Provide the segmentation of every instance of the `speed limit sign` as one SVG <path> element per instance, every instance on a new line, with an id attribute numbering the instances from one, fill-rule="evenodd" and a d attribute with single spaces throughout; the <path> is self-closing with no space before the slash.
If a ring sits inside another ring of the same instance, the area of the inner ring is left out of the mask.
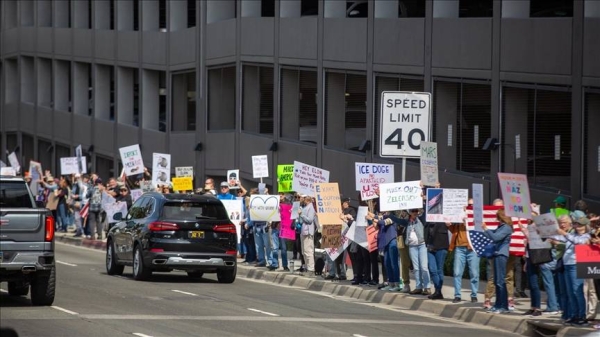
<path id="1" fill-rule="evenodd" d="M 420 143 L 423 141 L 429 141 L 430 126 L 431 98 L 431 93 L 407 92 L 383 92 L 381 102 L 380 131 L 380 157 L 420 157 Z"/>

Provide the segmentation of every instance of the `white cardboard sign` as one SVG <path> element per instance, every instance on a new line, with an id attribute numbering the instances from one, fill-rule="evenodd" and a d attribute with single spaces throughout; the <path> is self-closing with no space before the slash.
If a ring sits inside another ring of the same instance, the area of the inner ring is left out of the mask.
<path id="1" fill-rule="evenodd" d="M 252 156 L 253 178 L 261 178 L 268 177 L 269 175 L 268 159 L 267 155 L 255 155 L 257 156 Z"/>
<path id="2" fill-rule="evenodd" d="M 164 185 L 169 183 L 171 179 L 171 154 L 153 153 L 152 176 L 152 183 L 154 187 L 160 184 Z"/>
<path id="3" fill-rule="evenodd" d="M 389 211 L 398 210 L 417 209 L 422 208 L 423 204 L 421 196 L 422 191 L 420 185 L 420 181 L 411 181 L 407 182 L 403 182 L 384 184 L 380 184 L 380 211 Z"/>
<path id="4" fill-rule="evenodd" d="M 144 165 L 140 148 L 138 144 L 120 148 L 119 149 L 121 158 L 123 165 L 123 169 L 126 176 L 130 176 L 139 174 L 144 172 Z"/>
<path id="5" fill-rule="evenodd" d="M 542 238 L 547 238 L 558 234 L 559 225 L 557 219 L 553 213 L 545 213 L 547 214 L 542 214 L 533 218 L 536 225 L 537 231 Z"/>
<path id="6" fill-rule="evenodd" d="M 81 167 L 83 171 L 81 172 L 80 171 L 79 161 L 77 157 L 64 157 L 60 159 L 61 175 L 68 175 L 72 174 L 83 173 L 87 173 L 86 157 L 81 157 L 81 162 L 82 166 Z"/>
<path id="7" fill-rule="evenodd" d="M 175 167 L 175 171 L 176 177 L 191 177 L 193 178 L 194 173 L 193 166 L 188 166 L 184 167 Z"/>
<path id="8" fill-rule="evenodd" d="M 241 230 L 240 221 L 243 219 L 242 200 L 237 199 L 235 200 L 220 200 L 224 206 L 231 221 L 236 227 L 237 237 L 238 243 L 242 242 L 241 241 Z"/>
<path id="9" fill-rule="evenodd" d="M 439 189 L 431 188 L 427 190 L 426 222 L 442 222 L 459 223 L 463 222 L 466 215 L 464 209 L 468 202 L 468 189 Z"/>
<path id="10" fill-rule="evenodd" d="M 316 195 L 315 194 L 315 184 L 321 183 L 325 183 L 329 182 L 329 171 L 300 162 L 294 160 L 294 168 L 292 186 L 292 190 L 300 194 L 304 194 L 312 196 Z"/>
<path id="11" fill-rule="evenodd" d="M 386 183 L 394 183 L 394 165 L 388 164 L 366 163 L 355 162 L 355 168 L 356 190 L 361 192 L 361 200 L 368 200 L 378 198 L 376 191 L 379 188 L 379 184 Z"/>
<path id="12" fill-rule="evenodd" d="M 421 181 L 424 186 L 436 186 L 439 182 L 438 168 L 437 149 L 437 143 L 433 142 L 426 142 L 422 141 L 420 149 L 420 163 Z"/>
<path id="13" fill-rule="evenodd" d="M 253 221 L 280 221 L 279 204 L 279 196 L 275 195 L 252 195 L 250 199 L 249 208 L 250 216 Z"/>
<path id="14" fill-rule="evenodd" d="M 8 155 L 8 159 L 11 166 L 12 167 L 14 168 L 16 172 L 20 171 L 20 165 L 15 152 L 13 152 Z"/>
<path id="15" fill-rule="evenodd" d="M 483 215 L 483 184 L 472 184 L 473 206 L 473 215 L 475 230 L 478 231 L 483 231 L 482 227 L 483 221 L 484 216 Z"/>

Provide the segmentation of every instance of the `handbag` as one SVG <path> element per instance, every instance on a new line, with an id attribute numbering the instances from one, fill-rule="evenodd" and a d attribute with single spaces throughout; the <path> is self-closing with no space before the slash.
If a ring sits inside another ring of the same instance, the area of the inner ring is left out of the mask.
<path id="1" fill-rule="evenodd" d="M 404 237 L 403 235 L 399 235 L 398 237 L 397 235 L 397 247 L 398 249 L 402 249 L 406 248 L 405 244 Z"/>
<path id="2" fill-rule="evenodd" d="M 553 260 L 552 255 L 552 249 L 550 248 L 544 248 L 542 249 L 528 249 L 528 253 L 529 257 L 530 260 L 533 265 L 539 265 L 545 263 L 550 262 Z"/>

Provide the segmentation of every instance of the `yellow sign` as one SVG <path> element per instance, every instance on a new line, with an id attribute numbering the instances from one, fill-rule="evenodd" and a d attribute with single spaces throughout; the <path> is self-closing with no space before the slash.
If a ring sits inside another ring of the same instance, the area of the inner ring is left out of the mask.
<path id="1" fill-rule="evenodd" d="M 192 179 L 191 177 L 175 177 L 177 178 L 172 178 L 172 183 L 174 192 L 175 191 L 179 191 L 183 192 L 184 191 L 193 190 L 193 186 Z"/>

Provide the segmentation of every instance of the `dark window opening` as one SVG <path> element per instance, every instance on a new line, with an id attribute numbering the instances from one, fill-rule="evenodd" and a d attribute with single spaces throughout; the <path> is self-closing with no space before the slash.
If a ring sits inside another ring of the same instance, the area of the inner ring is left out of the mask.
<path id="1" fill-rule="evenodd" d="M 159 131 L 166 132 L 166 110 L 167 105 L 166 84 L 166 77 L 165 72 L 160 72 L 159 75 Z"/>
<path id="2" fill-rule="evenodd" d="M 573 8 L 574 4 L 573 0 L 530 0 L 530 17 L 573 17 Z"/>
<path id="3" fill-rule="evenodd" d="M 139 80 L 139 72 L 137 68 L 133 70 L 133 96 L 134 94 L 133 103 L 133 125 L 137 127 L 138 125 L 139 127 L 139 87 L 140 89 Z"/>
<path id="4" fill-rule="evenodd" d="M 459 0 L 459 18 L 480 17 L 493 17 L 493 0 Z"/>
<path id="5" fill-rule="evenodd" d="M 90 0 L 87 1 L 88 20 L 87 24 L 88 28 L 88 29 L 92 29 L 92 1 Z"/>
<path id="6" fill-rule="evenodd" d="M 92 116 L 93 112 L 93 84 L 92 71 L 92 67 L 89 63 L 88 66 L 87 72 L 88 80 L 88 116 Z"/>
<path id="7" fill-rule="evenodd" d="M 347 1 L 346 4 L 347 9 L 346 16 L 346 17 L 351 18 L 367 18 L 368 16 L 368 1 Z"/>
<path id="8" fill-rule="evenodd" d="M 273 92 L 274 88 L 273 79 L 273 68 L 263 67 L 259 67 L 260 85 L 260 126 L 259 133 L 264 134 L 273 134 Z"/>
<path id="9" fill-rule="evenodd" d="M 159 0 L 159 29 L 166 29 L 167 27 L 167 15 L 166 0 Z"/>
<path id="10" fill-rule="evenodd" d="M 139 29 L 139 0 L 133 0 L 133 29 L 134 31 L 138 31 Z"/>
<path id="11" fill-rule="evenodd" d="M 261 17 L 274 17 L 275 11 L 275 1 L 273 0 L 261 0 Z"/>
<path id="12" fill-rule="evenodd" d="M 301 0 L 301 16 L 317 16 L 319 13 L 318 4 L 318 0 Z"/>
<path id="13" fill-rule="evenodd" d="M 114 122 L 115 118 L 115 87 L 114 72 L 113 67 L 109 67 L 110 85 L 110 111 L 109 120 Z"/>
<path id="14" fill-rule="evenodd" d="M 398 17 L 402 18 L 411 17 L 425 17 L 425 0 L 399 0 L 398 5 Z"/>
<path id="15" fill-rule="evenodd" d="M 110 25 L 110 30 L 114 30 L 115 28 L 115 0 L 110 0 L 109 3 L 110 3 L 109 7 Z"/>
<path id="16" fill-rule="evenodd" d="M 71 5 L 71 0 L 68 0 L 67 3 L 67 15 L 68 23 L 67 28 L 72 28 L 72 13 L 71 9 L 72 3 Z"/>
<path id="17" fill-rule="evenodd" d="M 196 25 L 196 0 L 187 0 L 187 26 L 188 28 L 195 27 Z"/>

